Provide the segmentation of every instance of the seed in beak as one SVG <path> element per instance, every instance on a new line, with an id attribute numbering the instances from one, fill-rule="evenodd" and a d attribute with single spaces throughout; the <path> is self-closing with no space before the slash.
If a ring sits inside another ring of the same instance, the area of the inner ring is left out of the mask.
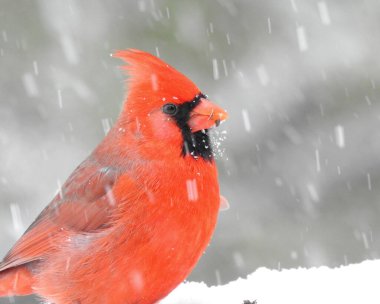
<path id="1" fill-rule="evenodd" d="M 215 124 L 217 128 L 220 124 L 222 122 L 220 121 L 222 120 L 217 119 L 219 120 L 215 120 Z"/>

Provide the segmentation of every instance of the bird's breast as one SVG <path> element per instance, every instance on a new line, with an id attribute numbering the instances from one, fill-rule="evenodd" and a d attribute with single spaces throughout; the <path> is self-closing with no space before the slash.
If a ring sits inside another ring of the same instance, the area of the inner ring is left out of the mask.
<path id="1" fill-rule="evenodd" d="M 138 186 L 139 190 L 138 199 L 133 202 L 126 201 L 124 212 L 118 223 L 119 230 L 115 230 L 116 236 L 119 240 L 113 249 L 118 257 L 127 257 L 120 261 L 121 273 L 127 273 L 126 277 L 136 294 L 140 293 L 146 288 L 154 288 L 158 298 L 169 291 L 186 278 L 196 264 L 209 242 L 215 227 L 219 208 L 219 190 L 215 166 L 209 163 L 205 166 L 191 165 L 174 167 L 170 166 L 156 168 L 152 171 L 144 173 L 146 178 L 138 178 L 145 182 Z"/>

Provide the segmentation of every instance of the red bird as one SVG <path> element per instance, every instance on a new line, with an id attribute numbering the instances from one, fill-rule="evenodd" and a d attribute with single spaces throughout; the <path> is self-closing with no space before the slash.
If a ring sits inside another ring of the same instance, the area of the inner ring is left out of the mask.
<path id="1" fill-rule="evenodd" d="M 55 304 L 133 303 L 146 304 L 154 303 L 163 298 L 187 277 L 208 245 L 216 224 L 220 201 L 217 173 L 207 129 L 226 119 L 227 112 L 210 102 L 192 81 L 161 60 L 147 53 L 137 50 L 118 51 L 114 56 L 125 60 L 128 64 L 125 68 L 130 75 L 128 95 L 120 116 L 108 134 L 87 159 L 76 168 L 57 195 L 16 243 L 0 264 L 0 296 L 36 294 Z"/>

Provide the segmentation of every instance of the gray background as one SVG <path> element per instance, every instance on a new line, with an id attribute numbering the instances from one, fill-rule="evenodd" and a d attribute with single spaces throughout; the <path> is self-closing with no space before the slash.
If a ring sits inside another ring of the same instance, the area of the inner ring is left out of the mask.
<path id="1" fill-rule="evenodd" d="M 121 62 L 108 56 L 113 50 L 128 48 L 139 48 L 156 54 L 189 76 L 210 98 L 229 110 L 230 119 L 215 132 L 215 138 L 222 142 L 218 157 L 222 193 L 229 199 L 231 209 L 220 214 L 219 224 L 211 245 L 189 280 L 205 281 L 210 284 L 224 283 L 245 275 L 262 266 L 273 268 L 326 265 L 335 266 L 379 257 L 380 176 L 379 171 L 380 127 L 379 56 L 380 1 L 376 0 L 356 1 L 276 1 L 272 0 L 232 1 L 156 1 L 150 0 L 128 1 L 64 1 L 60 0 L 30 1 L 0 0 L 0 256 L 4 255 L 11 246 L 53 196 L 59 185 L 104 136 L 104 130 L 117 117 L 123 97 L 123 76 L 118 67 Z M 5 299 L 1 303 L 14 303 L 14 299 Z"/>

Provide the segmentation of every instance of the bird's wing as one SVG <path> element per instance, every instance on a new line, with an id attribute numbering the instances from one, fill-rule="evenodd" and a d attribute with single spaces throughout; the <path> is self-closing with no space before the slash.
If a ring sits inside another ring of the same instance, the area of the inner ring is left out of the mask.
<path id="1" fill-rule="evenodd" d="M 89 233 L 97 231 L 101 229 L 105 229 L 111 225 L 113 212 L 116 206 L 112 191 L 113 186 L 117 180 L 119 175 L 116 170 L 108 167 L 103 168 L 86 161 L 76 169 L 53 200 L 41 213 L 38 217 L 14 246 L 0 264 L 0 271 L 23 264 L 37 260 L 43 259 L 46 255 L 54 251 L 58 244 L 68 239 L 74 232 L 78 233 Z"/>

